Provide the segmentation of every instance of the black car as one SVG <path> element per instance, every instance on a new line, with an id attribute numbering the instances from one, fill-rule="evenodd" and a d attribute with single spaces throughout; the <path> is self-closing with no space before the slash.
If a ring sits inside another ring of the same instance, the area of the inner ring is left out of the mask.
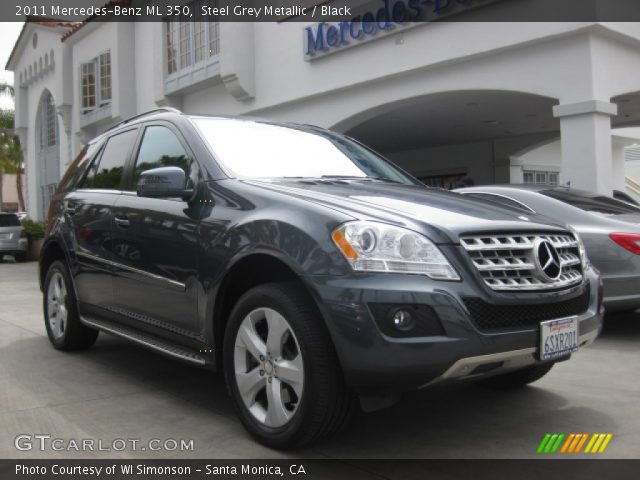
<path id="1" fill-rule="evenodd" d="M 602 288 L 598 274 L 589 264 L 577 234 L 539 218 L 454 193 L 429 188 L 356 141 L 320 128 L 250 119 L 187 115 L 166 108 L 129 119 L 93 140 L 70 166 L 50 204 L 47 238 L 39 260 L 46 329 L 54 347 L 63 350 L 88 348 L 102 330 L 192 364 L 223 371 L 243 424 L 258 441 L 281 448 L 304 445 L 339 430 L 359 402 L 366 411 L 382 408 L 404 392 L 455 379 L 478 379 L 497 387 L 519 387 L 543 377 L 554 364 L 596 339 L 602 323 Z"/>

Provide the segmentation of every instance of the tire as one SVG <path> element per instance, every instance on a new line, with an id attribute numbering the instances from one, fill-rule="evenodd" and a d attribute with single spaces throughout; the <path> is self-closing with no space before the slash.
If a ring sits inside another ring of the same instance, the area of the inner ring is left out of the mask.
<path id="1" fill-rule="evenodd" d="M 542 378 L 553 368 L 554 363 L 547 363 L 549 364 L 536 365 L 501 375 L 482 380 L 479 382 L 484 386 L 496 389 L 512 389 L 521 388 Z"/>
<path id="2" fill-rule="evenodd" d="M 27 253 L 25 252 L 18 252 L 20 253 L 16 253 L 14 256 L 15 261 L 21 263 L 26 261 L 27 259 Z"/>
<path id="3" fill-rule="evenodd" d="M 54 348 L 66 351 L 87 349 L 94 344 L 98 336 L 99 332 L 82 324 L 79 317 L 76 299 L 67 267 L 62 261 L 56 261 L 51 264 L 47 272 L 44 283 L 43 307 L 46 330 L 50 341 Z"/>
<path id="4" fill-rule="evenodd" d="M 258 442 L 276 449 L 296 448 L 316 442 L 338 432 L 348 421 L 355 408 L 355 397 L 346 387 L 336 354 L 323 321 L 308 295 L 300 286 L 293 283 L 273 283 L 255 287 L 244 294 L 237 302 L 232 312 L 225 332 L 223 350 L 223 366 L 228 387 L 243 425 Z"/>

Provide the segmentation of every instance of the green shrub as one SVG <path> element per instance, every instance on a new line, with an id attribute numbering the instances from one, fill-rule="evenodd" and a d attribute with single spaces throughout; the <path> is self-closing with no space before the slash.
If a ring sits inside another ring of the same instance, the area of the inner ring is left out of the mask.
<path id="1" fill-rule="evenodd" d="M 43 222 L 36 221 L 26 218 L 21 221 L 23 227 L 27 232 L 28 238 L 41 238 L 45 236 L 45 231 Z"/>

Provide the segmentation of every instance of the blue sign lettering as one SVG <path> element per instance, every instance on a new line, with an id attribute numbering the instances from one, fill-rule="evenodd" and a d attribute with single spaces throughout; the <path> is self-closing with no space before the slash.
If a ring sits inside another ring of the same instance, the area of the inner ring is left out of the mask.
<path id="1" fill-rule="evenodd" d="M 309 60 L 325 55 L 339 49 L 352 45 L 356 42 L 360 43 L 371 39 L 379 34 L 388 34 L 400 27 L 407 27 L 411 22 L 422 21 L 428 21 L 453 14 L 456 6 L 467 8 L 474 2 L 491 3 L 497 0 L 381 0 L 382 4 L 379 9 L 356 16 L 349 21 L 334 23 L 321 22 L 305 28 L 305 58 Z"/>

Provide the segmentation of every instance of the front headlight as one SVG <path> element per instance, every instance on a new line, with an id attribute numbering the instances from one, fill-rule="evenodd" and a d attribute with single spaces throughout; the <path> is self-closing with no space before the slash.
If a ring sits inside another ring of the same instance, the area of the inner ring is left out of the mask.
<path id="1" fill-rule="evenodd" d="M 437 247 L 427 238 L 410 230 L 382 223 L 366 221 L 354 221 L 341 225 L 332 234 L 332 239 L 355 271 L 418 274 L 423 274 L 437 280 L 459 280 L 460 277 Z"/>

